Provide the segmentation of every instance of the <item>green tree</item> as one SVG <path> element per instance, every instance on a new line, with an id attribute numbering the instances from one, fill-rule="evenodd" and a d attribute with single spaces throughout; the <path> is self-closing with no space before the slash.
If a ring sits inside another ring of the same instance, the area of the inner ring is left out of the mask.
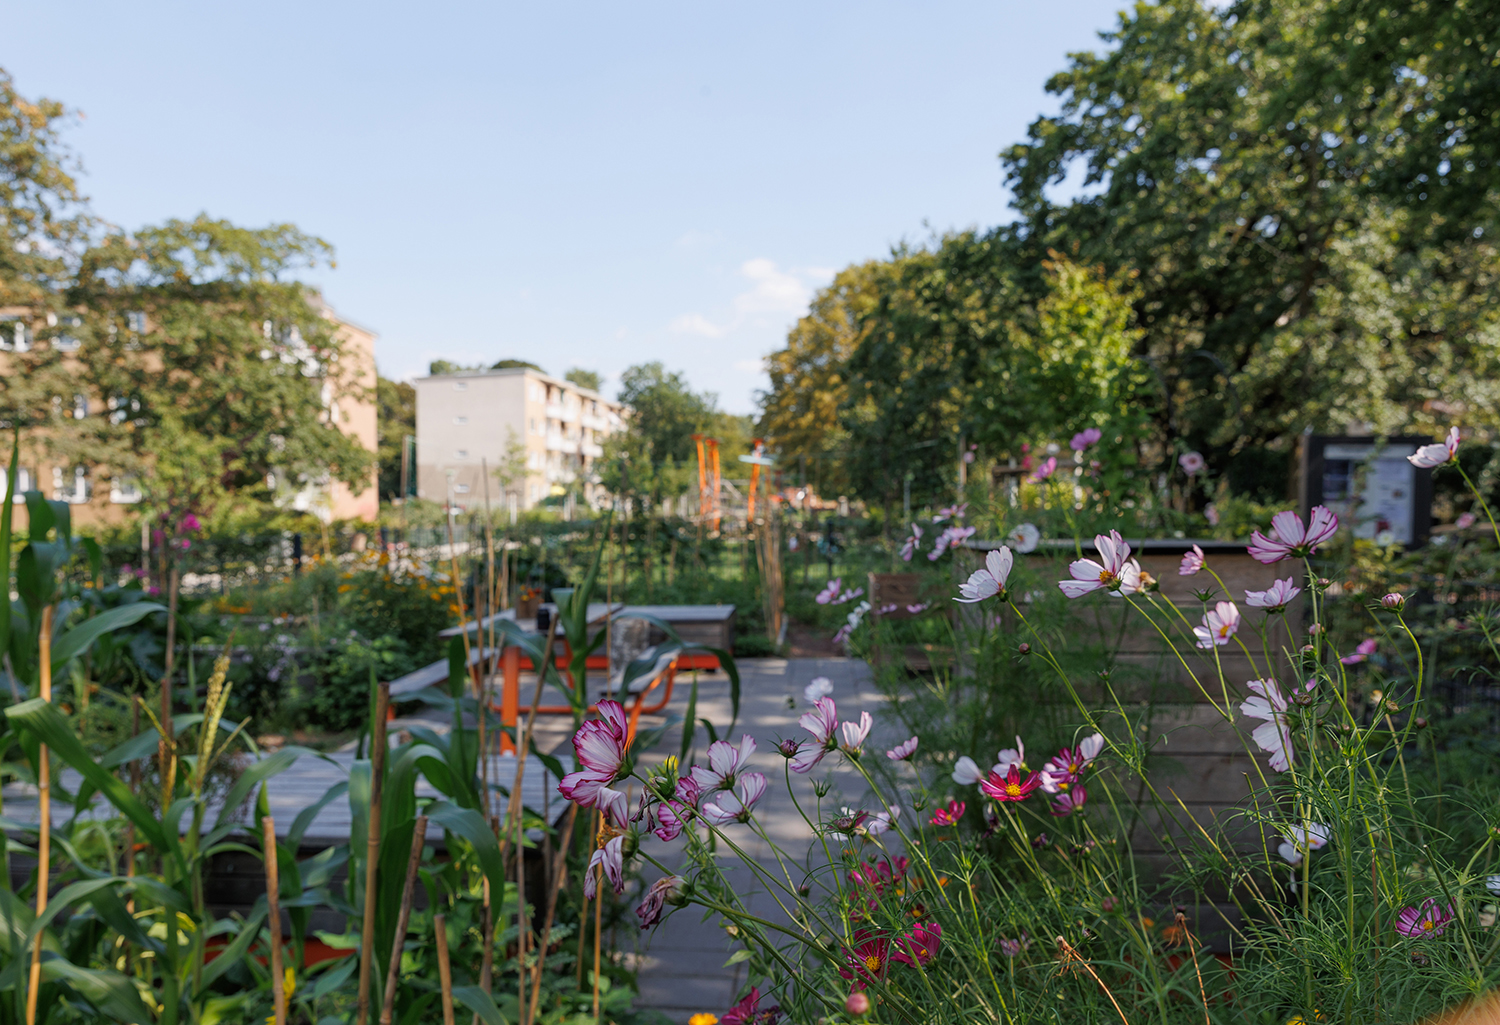
<path id="1" fill-rule="evenodd" d="M 626 368 L 621 377 L 621 387 L 618 399 L 631 410 L 628 431 L 641 439 L 641 450 L 654 466 L 670 457 L 677 464 L 695 463 L 696 458 L 693 434 L 708 432 L 715 422 L 716 396 L 694 392 L 680 372 L 666 372 L 662 363 L 655 361 Z"/>
<path id="2" fill-rule="evenodd" d="M 336 426 L 340 400 L 361 395 L 357 372 L 334 332 L 335 323 L 317 295 L 295 279 L 296 271 L 332 258 L 329 245 L 286 224 L 252 230 L 201 217 L 126 234 L 113 232 L 81 254 L 78 277 L 67 293 L 67 306 L 87 312 L 77 350 L 68 355 L 81 389 L 107 399 L 113 415 L 93 418 L 98 461 L 139 481 L 150 505 L 206 512 L 231 493 L 239 502 L 273 501 L 281 491 L 338 480 L 357 487 L 365 481 L 372 455 Z"/>
<path id="3" fill-rule="evenodd" d="M 379 440 L 377 452 L 380 494 L 387 499 L 405 497 L 400 494 L 404 446 L 407 438 L 415 436 L 415 388 L 409 384 L 380 377 L 377 381 L 377 395 Z M 409 467 L 408 472 L 414 476 L 414 467 Z"/>
<path id="4" fill-rule="evenodd" d="M 530 369 L 539 372 L 544 372 L 540 366 L 532 362 L 524 360 L 511 358 L 504 358 L 491 365 L 490 369 L 498 370 L 505 369 Z"/>
<path id="5" fill-rule="evenodd" d="M 567 381 L 579 387 L 597 392 L 601 389 L 603 378 L 599 372 L 575 367 L 568 370 L 564 376 Z"/>
<path id="6" fill-rule="evenodd" d="M 1066 248 L 1082 262 L 1137 272 L 1136 322 L 1145 333 L 1137 349 L 1159 380 L 1158 425 L 1164 436 L 1205 451 L 1241 489 L 1280 489 L 1285 467 L 1267 466 L 1266 449 L 1286 453 L 1303 429 L 1341 430 L 1354 421 L 1382 431 L 1436 428 L 1439 408 L 1493 421 L 1497 319 L 1494 158 L 1475 143 L 1494 134 L 1494 4 L 1413 4 L 1401 8 L 1319 0 L 1238 3 L 1215 9 L 1187 0 L 1136 4 L 1104 38 L 1114 46 L 1105 55 L 1077 54 L 1047 88 L 1062 98 L 1060 114 L 1035 121 L 1026 140 L 1002 157 L 1022 221 L 1013 231 L 1018 245 Z M 1081 165 L 1086 194 L 1061 205 L 1048 191 Z"/>
<path id="7" fill-rule="evenodd" d="M 482 364 L 472 365 L 460 364 L 444 359 L 430 361 L 429 368 L 429 374 L 433 376 L 455 374 L 474 371 L 482 371 L 489 368 Z"/>

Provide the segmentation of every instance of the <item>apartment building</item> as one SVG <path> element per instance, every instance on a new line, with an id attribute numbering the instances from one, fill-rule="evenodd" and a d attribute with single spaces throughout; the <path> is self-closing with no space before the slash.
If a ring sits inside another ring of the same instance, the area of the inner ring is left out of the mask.
<path id="1" fill-rule="evenodd" d="M 40 438 L 23 436 L 18 477 L 18 493 L 36 489 L 54 500 L 70 503 L 74 525 L 120 524 L 144 497 L 135 481 L 112 473 L 108 466 L 59 463 Z M 322 317 L 335 324 L 335 334 L 345 345 L 337 379 L 325 385 L 322 397 L 326 419 L 374 453 L 378 442 L 374 345 L 377 334 L 340 316 L 319 295 L 309 298 Z M 372 521 L 378 516 L 377 468 L 372 465 L 367 486 L 355 489 L 334 480 L 317 481 L 286 494 L 285 504 L 330 520 L 354 519 Z M 48 314 L 44 322 L 24 307 L 0 308 L 0 370 L 6 368 L 5 353 L 28 351 L 35 344 L 50 344 L 66 354 L 80 345 L 65 332 L 77 319 Z M 101 415 L 120 423 L 132 412 L 116 400 L 78 393 L 65 411 L 76 422 Z M 143 332 L 153 329 L 143 314 L 129 317 L 129 330 Z M 38 343 L 38 336 L 50 335 L 50 342 Z M 4 471 L 5 454 L 0 452 L 0 472 Z M 18 521 L 24 525 L 24 513 L 18 512 Z"/>
<path id="2" fill-rule="evenodd" d="M 489 496 L 493 508 L 530 509 L 553 497 L 596 505 L 606 496 L 597 479 L 596 462 L 603 454 L 603 440 L 624 428 L 625 407 L 596 393 L 527 367 L 428 376 L 415 380 L 417 496 L 463 509 L 481 507 L 485 494 L 484 469 L 491 471 Z M 524 469 L 518 479 L 504 486 L 493 473 L 507 464 L 509 450 L 518 447 L 524 451 Z"/>

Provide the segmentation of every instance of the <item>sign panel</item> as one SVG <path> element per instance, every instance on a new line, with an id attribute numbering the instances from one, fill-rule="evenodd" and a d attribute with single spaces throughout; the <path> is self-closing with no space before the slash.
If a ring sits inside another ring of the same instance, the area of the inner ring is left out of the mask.
<path id="1" fill-rule="evenodd" d="M 1431 471 L 1413 466 L 1406 457 L 1433 440 L 1425 437 L 1378 438 L 1311 435 L 1303 439 L 1300 488 L 1304 518 L 1316 505 L 1325 505 L 1339 515 L 1341 523 L 1351 528 L 1355 537 L 1412 547 L 1426 542 L 1430 529 L 1432 497 Z"/>

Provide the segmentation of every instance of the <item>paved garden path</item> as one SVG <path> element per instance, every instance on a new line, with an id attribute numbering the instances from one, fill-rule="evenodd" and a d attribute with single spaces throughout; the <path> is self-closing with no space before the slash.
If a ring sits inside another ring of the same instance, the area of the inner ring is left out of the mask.
<path id="1" fill-rule="evenodd" d="M 841 718 L 856 718 L 860 709 L 876 713 L 881 700 L 870 683 L 868 666 L 860 660 L 843 658 L 763 659 L 741 661 L 742 689 L 740 716 L 732 738 L 748 733 L 758 741 L 752 767 L 767 775 L 770 785 L 757 813 L 768 834 L 792 854 L 803 857 L 813 836 L 786 791 L 784 759 L 775 749 L 779 738 L 807 736 L 797 725 L 797 718 L 810 707 L 802 695 L 807 683 L 818 675 L 830 678 Z M 657 928 L 636 938 L 640 988 L 638 1006 L 660 1011 L 673 1021 L 685 1023 L 692 1014 L 706 1011 L 722 1016 L 748 984 L 744 964 L 726 967 L 731 943 L 718 916 L 705 919 L 691 908 L 680 910 Z M 736 890 L 752 911 L 770 919 L 785 921 L 785 917 L 752 870 L 739 866 L 739 859 L 726 851 L 721 861 Z M 853 772 L 832 767 L 843 759 L 830 759 L 808 778 L 792 776 L 805 810 L 814 802 L 810 779 L 833 777 L 837 792 L 854 805 L 868 790 L 863 780 Z M 729 687 L 723 673 L 701 676 L 698 713 L 722 728 L 730 719 Z M 765 871 L 779 878 L 783 873 L 766 843 L 738 824 L 727 831 Z M 672 869 L 681 863 L 680 843 L 667 845 L 649 836 L 642 849 Z M 680 748 L 680 732 L 674 729 L 646 761 L 657 761 Z M 868 749 L 884 762 L 883 752 L 897 739 L 884 735 L 878 723 Z M 623 935 L 616 939 L 620 949 L 631 950 L 633 938 Z M 648 865 L 643 883 L 647 885 L 661 874 Z M 830 796 L 823 804 L 835 814 L 841 804 Z M 685 693 L 670 710 L 682 715 L 686 700 Z M 699 758 L 707 742 L 700 727 Z M 806 867 L 791 868 L 794 883 Z"/>

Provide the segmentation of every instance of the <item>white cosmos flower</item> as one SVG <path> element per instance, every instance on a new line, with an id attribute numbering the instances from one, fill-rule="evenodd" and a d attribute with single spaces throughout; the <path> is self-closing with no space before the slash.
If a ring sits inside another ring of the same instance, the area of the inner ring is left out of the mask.
<path id="1" fill-rule="evenodd" d="M 1009 548 L 1003 546 L 989 552 L 986 557 L 984 568 L 975 571 L 966 582 L 960 585 L 960 597 L 953 600 L 966 603 L 978 602 L 1004 592 L 1007 580 L 1013 565 L 1013 554 Z"/>

